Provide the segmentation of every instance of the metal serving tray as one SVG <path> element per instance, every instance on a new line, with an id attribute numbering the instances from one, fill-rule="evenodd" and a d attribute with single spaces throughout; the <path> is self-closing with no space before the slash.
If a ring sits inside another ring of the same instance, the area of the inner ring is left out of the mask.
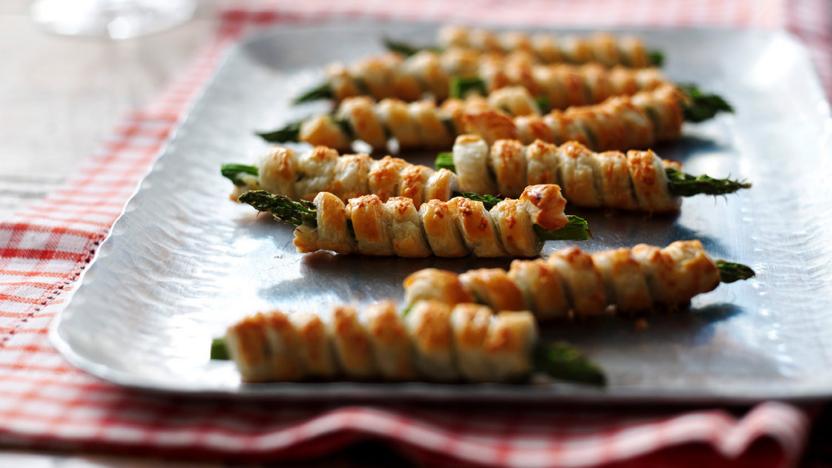
<path id="1" fill-rule="evenodd" d="M 253 161 L 266 146 L 251 133 L 324 109 L 324 105 L 289 108 L 289 98 L 321 78 L 321 67 L 332 60 L 349 60 L 380 51 L 379 38 L 384 34 L 431 43 L 436 25 L 355 22 L 307 27 L 281 26 L 257 35 L 234 47 L 120 218 L 68 307 L 53 323 L 51 341 L 73 364 L 99 377 L 126 386 L 162 391 L 274 398 L 416 398 L 442 400 L 483 399 L 557 401 L 646 402 L 748 401 L 772 398 L 804 399 L 832 396 L 832 123 L 828 106 L 803 47 L 784 33 L 722 30 L 630 30 L 667 54 L 666 74 L 679 81 L 694 82 L 728 97 L 738 113 L 686 128 L 684 141 L 658 150 L 665 157 L 683 161 L 688 172 L 747 178 L 755 183 L 752 190 L 722 198 L 698 197 L 685 200 L 680 217 L 666 218 L 569 210 L 589 217 L 595 238 L 581 246 L 594 251 L 644 242 L 663 245 L 678 239 L 700 238 L 713 255 L 750 264 L 758 273 L 756 280 L 726 285 L 695 299 L 689 312 L 650 318 L 648 328 L 639 331 L 632 320 L 614 318 L 547 327 L 546 335 L 569 340 L 582 348 L 608 372 L 610 385 L 602 390 L 566 385 L 473 385 L 337 383 L 242 385 L 231 363 L 209 361 L 209 341 L 242 316 L 269 307 L 327 312 L 333 303 L 365 303 L 384 298 L 401 298 L 401 279 L 417 269 L 434 266 L 461 271 L 483 265 L 508 265 L 509 261 L 390 259 L 297 254 L 291 243 L 291 230 L 226 199 L 232 186 L 218 174 L 221 162 Z M 569 244 L 548 242 L 546 252 Z"/>

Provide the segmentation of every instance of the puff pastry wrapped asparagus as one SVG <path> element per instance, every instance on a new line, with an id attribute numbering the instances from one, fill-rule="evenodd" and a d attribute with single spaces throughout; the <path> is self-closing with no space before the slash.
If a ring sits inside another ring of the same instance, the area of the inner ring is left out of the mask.
<path id="1" fill-rule="evenodd" d="M 420 301 L 413 304 L 406 316 L 398 313 L 392 301 L 384 301 L 361 309 L 347 306 L 336 307 L 327 319 L 312 313 L 287 314 L 280 311 L 254 314 L 231 326 L 223 339 L 215 340 L 212 347 L 212 358 L 233 358 L 244 382 L 261 382 L 345 379 L 349 380 L 511 382 L 527 379 L 536 370 L 560 379 L 595 384 L 604 384 L 604 374 L 577 351 L 565 344 L 547 344 L 539 342 L 535 319 L 526 311 L 496 312 L 485 306 L 474 304 L 449 305 L 433 301 Z"/>
<path id="2" fill-rule="evenodd" d="M 538 319 L 558 319 L 601 315 L 611 308 L 618 313 L 637 313 L 659 308 L 674 308 L 687 305 L 694 296 L 713 290 L 722 282 L 727 283 L 751 278 L 755 273 L 745 265 L 712 259 L 705 251 L 701 243 L 694 241 L 676 241 L 664 248 L 642 244 L 632 247 L 593 253 L 587 253 L 576 247 L 555 252 L 545 259 L 513 261 L 509 270 L 497 269 L 477 269 L 460 274 L 434 269 L 421 270 L 409 276 L 404 282 L 406 302 L 415 303 L 426 299 L 450 304 L 475 302 L 500 310 L 530 310 Z"/>
<path id="3" fill-rule="evenodd" d="M 572 106 L 597 104 L 613 96 L 629 95 L 671 84 L 657 69 L 630 69 L 619 67 L 609 69 L 597 64 L 579 65 L 539 65 L 522 53 L 502 57 L 463 50 L 452 50 L 439 54 L 425 50 L 407 58 L 394 54 L 366 59 L 348 67 L 337 64 L 328 68 L 325 82 L 301 94 L 294 102 L 299 103 L 323 99 L 343 100 L 355 96 L 367 96 L 377 99 L 394 98 L 409 102 L 417 101 L 428 96 L 440 103 L 449 97 L 464 97 L 471 92 L 485 94 L 509 86 L 520 86 L 525 88 L 548 109 L 563 109 Z M 686 94 L 690 103 L 685 110 L 687 119 L 697 122 L 708 119 L 722 111 L 732 112 L 731 105 L 718 95 L 702 93 L 695 85 L 679 85 L 680 90 Z"/>
<path id="4" fill-rule="evenodd" d="M 720 195 L 751 187 L 747 182 L 685 174 L 678 163 L 661 159 L 653 152 L 632 150 L 625 153 L 612 151 L 597 153 L 576 142 L 570 142 L 557 146 L 537 140 L 528 146 L 517 140 L 499 140 L 490 146 L 480 136 L 464 135 L 457 138 L 452 153 L 441 153 L 437 159 L 437 167 L 452 170 L 457 174 L 457 183 L 461 191 L 480 193 L 497 193 L 511 197 L 528 184 L 554 183 L 560 185 L 570 203 L 577 206 L 595 208 L 603 207 L 627 210 L 636 210 L 659 213 L 678 211 L 682 197 L 703 194 Z"/>
<path id="5" fill-rule="evenodd" d="M 597 64 L 575 65 L 540 65 L 525 53 L 505 55 L 484 54 L 470 50 L 455 49 L 442 52 L 421 51 L 407 58 L 394 53 L 367 58 L 350 65 L 333 64 L 326 71 L 326 82 L 303 93 L 295 100 L 299 103 L 321 99 L 343 100 L 348 97 L 366 95 L 377 99 L 396 98 L 408 101 L 420 100 L 426 93 L 441 102 L 450 96 L 454 79 L 458 80 L 454 86 L 469 89 L 474 86 L 485 92 L 513 85 L 524 86 L 536 96 L 546 97 L 552 108 L 598 103 L 611 96 L 634 93 L 646 89 L 651 89 L 668 82 L 660 71 L 652 68 L 636 69 L 617 67 L 609 69 Z"/>
<path id="6" fill-rule="evenodd" d="M 384 202 L 391 197 L 407 197 L 413 200 L 414 207 L 418 208 L 427 200 L 447 200 L 459 194 L 500 195 L 519 197 L 527 185 L 555 183 L 561 186 L 569 203 L 584 207 L 601 207 L 654 212 L 671 212 L 679 209 L 679 198 L 699 194 L 717 195 L 731 193 L 751 186 L 745 182 L 690 175 L 679 170 L 678 164 L 661 160 L 651 151 L 642 151 L 594 153 L 577 142 L 558 146 L 537 141 L 528 146 L 514 140 L 501 140 L 490 146 L 480 136 L 464 135 L 457 138 L 453 153 L 443 153 L 438 157 L 436 170 L 389 156 L 375 160 L 366 155 L 342 155 L 330 148 L 317 147 L 309 151 L 297 152 L 287 147 L 276 147 L 268 153 L 259 166 L 228 164 L 223 166 L 222 173 L 236 185 L 234 197 L 247 190 L 264 190 L 294 199 L 311 200 L 321 192 L 329 192 L 343 200 L 374 193 Z"/>
<path id="7" fill-rule="evenodd" d="M 562 212 L 566 203 L 556 185 L 528 186 L 518 199 L 503 199 L 489 209 L 482 201 L 461 197 L 454 197 L 448 201 L 428 200 L 417 210 L 412 199 L 404 197 L 392 197 L 383 202 L 378 195 L 366 195 L 348 200 L 346 204 L 334 194 L 322 191 L 310 202 L 297 201 L 262 191 L 248 191 L 238 198 L 261 211 L 272 213 L 276 219 L 295 225 L 294 244 L 300 252 L 333 251 L 337 253 L 418 258 L 427 256 L 456 257 L 471 255 L 479 257 L 531 257 L 539 255 L 545 240 L 586 240 L 589 236 L 588 223 L 580 217 L 568 217 Z"/>
<path id="8" fill-rule="evenodd" d="M 586 36 L 568 36 L 560 37 L 546 33 L 531 34 L 511 31 L 503 32 L 496 32 L 478 28 L 470 28 L 462 26 L 444 26 L 438 34 L 438 46 L 419 47 L 400 41 L 385 39 L 385 45 L 390 51 L 408 55 L 412 55 L 423 49 L 436 50 L 443 50 L 455 48 L 470 49 L 490 53 L 505 54 L 520 51 L 530 54 L 538 63 L 598 63 L 609 67 L 619 65 L 635 68 L 639 68 L 662 65 L 664 56 L 661 52 L 649 50 L 639 38 L 631 36 L 617 36 L 607 33 L 598 33 Z"/>
<path id="9" fill-rule="evenodd" d="M 689 102 L 685 94 L 673 85 L 664 85 L 629 96 L 612 97 L 599 104 L 569 108 L 564 111 L 556 110 L 541 116 L 538 102 L 523 87 L 507 87 L 494 91 L 486 98 L 470 96 L 464 100 L 450 99 L 439 107 L 430 101 L 405 102 L 397 99 L 386 99 L 377 103 L 367 97 L 353 97 L 345 99 L 333 114 L 320 115 L 289 124 L 276 130 L 258 134 L 267 141 L 278 143 L 299 141 L 348 151 L 356 140 L 364 141 L 376 150 L 387 148 L 392 136 L 400 149 L 445 149 L 450 147 L 455 137 L 464 133 L 479 134 L 491 143 L 499 139 L 518 139 L 527 144 L 537 140 L 562 144 L 568 141 L 577 141 L 596 151 L 611 150 L 645 149 L 659 142 L 680 138 Z"/>

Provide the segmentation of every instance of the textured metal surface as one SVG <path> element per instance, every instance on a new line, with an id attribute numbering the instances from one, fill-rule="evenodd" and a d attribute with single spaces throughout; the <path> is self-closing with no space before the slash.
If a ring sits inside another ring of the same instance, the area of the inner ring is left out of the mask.
<path id="1" fill-rule="evenodd" d="M 291 231 L 226 200 L 231 185 L 218 174 L 220 162 L 253 161 L 265 147 L 251 132 L 308 114 L 322 107 L 287 108 L 288 98 L 320 77 L 320 66 L 334 59 L 351 59 L 377 50 L 382 31 L 429 42 L 433 26 L 367 23 L 304 29 L 281 26 L 249 40 L 232 51 L 119 220 L 70 305 L 53 324 L 52 341 L 76 366 L 119 384 L 157 390 L 264 397 L 379 398 L 598 400 L 607 402 L 658 401 L 749 400 L 774 397 L 801 398 L 832 395 L 832 125 L 829 110 L 806 55 L 797 43 L 782 33 L 718 31 L 639 31 L 650 44 L 666 52 L 668 74 L 678 81 L 692 81 L 726 96 L 738 109 L 737 114 L 686 128 L 686 138 L 676 145 L 658 149 L 664 157 L 682 160 L 688 172 L 749 178 L 754 189 L 724 198 L 687 198 L 677 218 L 658 218 L 587 211 L 595 239 L 581 245 L 591 251 L 643 242 L 663 245 L 677 239 L 700 238 L 713 255 L 749 264 L 760 274 L 756 280 L 723 286 L 694 300 L 690 312 L 650 318 L 648 328 L 638 331 L 631 320 L 613 319 L 548 327 L 545 334 L 574 341 L 607 370 L 611 385 L 602 391 L 566 386 L 528 386 L 330 383 L 242 386 L 231 364 L 208 361 L 209 340 L 246 313 L 269 307 L 326 312 L 334 302 L 364 303 L 387 297 L 401 298 L 400 280 L 418 268 L 437 266 L 460 271 L 485 264 L 507 266 L 508 261 L 386 259 L 297 254 L 291 244 Z M 549 241 L 546 252 L 568 245 Z"/>

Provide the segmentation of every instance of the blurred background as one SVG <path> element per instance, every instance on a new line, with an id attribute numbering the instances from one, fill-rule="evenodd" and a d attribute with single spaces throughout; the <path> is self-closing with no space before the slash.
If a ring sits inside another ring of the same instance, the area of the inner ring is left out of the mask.
<path id="1" fill-rule="evenodd" d="M 193 18 L 182 24 L 157 33 L 126 40 L 94 39 L 53 34 L 49 25 L 36 22 L 32 16 L 34 2 L 25 0 L 1 0 L 0 5 L 0 55 L 4 61 L 0 83 L 0 200 L 0 214 L 21 208 L 29 199 L 41 196 L 53 187 L 57 187 L 83 158 L 94 153 L 121 118 L 152 99 L 212 36 L 216 28 L 216 12 L 220 1 L 196 1 Z M 66 16 L 66 7 L 79 7 L 87 1 L 62 1 L 64 9 L 50 5 L 58 14 Z"/>
<path id="2" fill-rule="evenodd" d="M 0 182 L 0 214 L 10 213 L 62 183 L 79 161 L 98 150 L 120 118 L 150 102 L 177 73 L 183 71 L 200 48 L 213 40 L 220 21 L 219 11 L 230 8 L 272 8 L 292 15 L 305 10 L 331 11 L 326 2 L 314 0 L 297 3 L 277 0 L 273 2 L 202 0 L 5 0 L 0 1 L 0 55 L 5 61 L 2 70 L 7 71 L 0 82 Z M 817 2 L 777 0 L 706 2 L 695 0 L 674 0 L 661 12 L 645 10 L 645 2 L 632 2 L 632 10 L 610 13 L 609 9 L 621 8 L 622 2 L 597 1 L 598 9 L 606 9 L 602 19 L 592 17 L 586 5 L 573 15 L 569 0 L 537 1 L 515 7 L 512 2 L 486 2 L 494 5 L 484 10 L 475 2 L 459 1 L 453 18 L 442 17 L 437 20 L 477 18 L 487 22 L 511 22 L 523 17 L 540 17 L 540 23 L 554 17 L 557 24 L 636 24 L 733 27 L 743 23 L 756 28 L 788 28 L 810 46 L 829 43 L 829 31 L 818 26 L 830 23 L 817 19 Z M 386 15 L 432 17 L 431 11 L 439 9 L 434 2 L 343 1 L 332 4 L 331 12 L 357 14 L 380 12 Z M 820 66 L 821 75 L 829 79 L 830 57 L 813 57 L 829 67 Z M 138 20 L 118 19 L 116 12 L 142 17 Z M 86 34 L 123 38 L 119 40 L 81 37 Z M 813 54 L 822 54 L 824 49 L 811 48 Z M 828 15 L 830 0 L 822 0 Z M 529 10 L 539 10 L 542 15 L 529 15 Z M 80 35 L 57 35 L 56 31 Z"/>

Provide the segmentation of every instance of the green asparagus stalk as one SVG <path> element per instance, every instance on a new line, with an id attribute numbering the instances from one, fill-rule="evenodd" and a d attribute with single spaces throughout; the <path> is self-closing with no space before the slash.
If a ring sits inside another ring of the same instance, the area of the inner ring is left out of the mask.
<path id="1" fill-rule="evenodd" d="M 656 67 L 661 67 L 664 65 L 665 59 L 664 53 L 658 50 L 652 50 L 648 52 L 648 56 L 652 65 Z"/>
<path id="2" fill-rule="evenodd" d="M 452 152 L 440 152 L 437 156 L 434 163 L 435 169 L 446 169 L 455 172 L 455 165 Z M 225 175 L 225 173 L 222 174 Z"/>
<path id="3" fill-rule="evenodd" d="M 452 98 L 463 99 L 470 93 L 475 93 L 484 96 L 488 95 L 488 89 L 485 81 L 477 77 L 454 77 L 451 79 L 450 90 L 450 95 Z"/>
<path id="4" fill-rule="evenodd" d="M 326 99 L 332 99 L 334 96 L 330 83 L 325 82 L 311 88 L 304 92 L 293 101 L 294 104 L 301 104 L 303 103 Z"/>
<path id="5" fill-rule="evenodd" d="M 724 98 L 716 94 L 711 94 L 701 91 L 695 84 L 678 84 L 679 88 L 687 95 L 689 101 L 685 104 L 684 111 L 685 120 L 696 123 L 711 119 L 721 112 L 733 113 L 734 109 Z M 477 92 L 483 95 L 487 95 L 487 85 L 483 79 L 476 77 L 454 77 L 451 82 L 450 95 L 454 98 L 464 98 L 469 92 Z M 330 84 L 325 82 L 307 90 L 295 99 L 293 103 L 298 104 L 323 99 L 333 99 L 333 94 Z M 419 50 L 407 44 L 399 41 L 385 40 L 385 44 L 392 50 L 408 55 L 411 51 Z M 662 52 L 651 52 L 651 60 L 660 65 L 664 58 Z M 548 109 L 549 105 L 541 106 L 541 113 Z M 271 141 L 297 141 L 288 139 L 280 140 L 266 140 Z M 268 135 L 276 132 L 269 132 Z"/>
<path id="6" fill-rule="evenodd" d="M 408 57 L 417 53 L 423 50 L 428 50 L 433 52 L 440 53 L 441 49 L 437 47 L 426 46 L 422 47 L 414 46 L 414 45 L 403 41 L 399 41 L 388 37 L 383 37 L 382 41 L 385 47 L 389 51 Z"/>
<path id="7" fill-rule="evenodd" d="M 751 188 L 752 184 L 743 180 L 723 179 L 717 179 L 706 175 L 694 176 L 677 170 L 673 168 L 666 168 L 665 170 L 669 180 L 669 191 L 675 196 L 688 197 L 700 194 L 715 195 L 723 195 L 733 193 L 743 189 Z M 435 163 L 435 169 L 448 169 L 455 173 L 455 168 L 453 160 L 453 154 L 450 152 L 443 152 L 438 154 Z"/>
<path id="8" fill-rule="evenodd" d="M 313 203 L 302 200 L 293 200 L 285 196 L 273 194 L 262 190 L 253 190 L 244 193 L 239 197 L 239 201 L 250 205 L 259 211 L 271 213 L 276 220 L 287 223 L 293 226 L 298 226 L 302 224 L 314 227 L 317 226 L 316 209 Z M 589 223 L 584 219 L 577 216 L 569 215 L 567 225 L 557 230 L 544 230 L 535 224 L 535 231 L 542 240 L 586 240 L 590 239 Z M 493 201 L 500 198 L 488 195 L 484 197 L 478 194 L 458 194 L 477 201 L 487 200 L 493 207 Z"/>
<path id="9" fill-rule="evenodd" d="M 558 380 L 573 382 L 598 386 L 606 386 L 606 376 L 598 365 L 589 359 L 574 347 L 564 342 L 538 343 L 534 350 L 534 368 L 538 371 L 546 374 Z"/>
<path id="10" fill-rule="evenodd" d="M 564 342 L 537 343 L 533 351 L 534 370 L 546 374 L 557 380 L 597 386 L 606 386 L 606 377 L 601 368 L 574 347 Z M 210 360 L 231 360 L 230 355 L 225 338 L 213 338 L 211 345 Z"/>
<path id="11" fill-rule="evenodd" d="M 303 120 L 288 123 L 283 127 L 272 131 L 262 132 L 256 132 L 257 135 L 266 141 L 271 143 L 300 142 L 300 132 Z M 348 120 L 337 118 L 330 114 L 329 116 L 341 129 L 350 139 L 355 137 L 352 127 Z"/>
<path id="12" fill-rule="evenodd" d="M 540 112 L 543 114 L 550 112 L 551 106 L 548 96 L 539 96 L 534 98 Z"/>
<path id="13" fill-rule="evenodd" d="M 665 170 L 670 182 L 669 188 L 671 193 L 676 196 L 688 197 L 699 194 L 716 195 L 720 195 L 733 193 L 742 189 L 746 189 L 751 188 L 752 184 L 743 180 L 723 179 L 716 179 L 706 175 L 693 176 L 672 168 L 666 168 Z"/>
<path id="14" fill-rule="evenodd" d="M 546 230 L 537 225 L 533 226 L 538 237 L 542 240 L 590 240 L 591 234 L 588 221 L 581 217 L 573 215 L 567 215 L 567 224 L 563 227 L 557 230 Z"/>
<path id="15" fill-rule="evenodd" d="M 403 41 L 400 41 L 385 37 L 383 40 L 383 44 L 388 51 L 400 54 L 407 57 L 415 54 L 423 50 L 429 50 L 435 52 L 442 52 L 441 48 L 434 46 L 420 46 Z M 660 51 L 656 50 L 652 50 L 647 52 L 652 65 L 660 68 L 664 62 L 664 54 Z"/>
<path id="16" fill-rule="evenodd" d="M 408 43 L 402 41 L 398 41 L 387 37 L 383 37 L 382 40 L 384 46 L 388 51 L 408 57 L 417 53 L 420 49 Z"/>
<path id="17" fill-rule="evenodd" d="M 231 360 L 230 354 L 228 350 L 227 344 L 224 338 L 214 338 L 211 343 L 210 356 L 210 360 Z"/>
<path id="18" fill-rule="evenodd" d="M 300 131 L 303 120 L 291 122 L 279 129 L 265 132 L 256 132 L 256 134 L 266 141 L 274 143 L 295 142 L 299 141 L 300 135 Z"/>
<path id="19" fill-rule="evenodd" d="M 757 275 L 749 266 L 743 264 L 725 261 L 720 259 L 715 261 L 720 273 L 720 281 L 723 283 L 732 283 L 738 281 L 747 280 Z"/>
<path id="20" fill-rule="evenodd" d="M 504 199 L 501 197 L 489 194 L 480 194 L 472 192 L 458 192 L 453 195 L 460 196 L 477 201 L 482 202 L 486 209 L 490 209 L 498 203 Z"/>
<path id="21" fill-rule="evenodd" d="M 221 168 L 221 174 L 237 186 L 245 186 L 246 184 L 242 177 L 245 175 L 258 176 L 259 169 L 256 166 L 231 163 L 229 164 L 223 164 Z"/>
<path id="22" fill-rule="evenodd" d="M 304 225 L 315 227 L 317 226 L 316 208 L 312 202 L 301 200 L 294 200 L 284 196 L 271 194 L 263 190 L 252 190 L 246 192 L 239 196 L 239 201 L 250 205 L 259 211 L 270 212 L 275 219 L 295 226 Z"/>
<path id="23" fill-rule="evenodd" d="M 212 338 L 210 353 L 210 360 L 231 360 L 226 340 L 224 337 Z"/>
<path id="24" fill-rule="evenodd" d="M 679 88 L 688 96 L 689 100 L 684 109 L 685 120 L 691 122 L 696 123 L 711 119 L 720 112 L 734 113 L 734 109 L 725 99 L 718 95 L 704 93 L 695 84 L 678 84 Z"/>

